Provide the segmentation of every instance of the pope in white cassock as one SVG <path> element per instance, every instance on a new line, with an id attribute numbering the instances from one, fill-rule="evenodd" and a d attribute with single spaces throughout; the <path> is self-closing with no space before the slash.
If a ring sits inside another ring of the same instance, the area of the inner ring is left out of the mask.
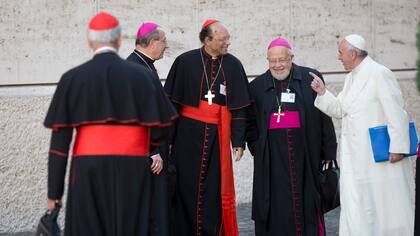
<path id="1" fill-rule="evenodd" d="M 401 155 L 409 152 L 408 116 L 404 108 L 404 102 L 401 91 L 395 77 L 391 71 L 371 58 L 367 54 L 365 41 L 360 35 L 349 35 L 340 42 L 338 58 L 349 73 L 346 76 L 343 90 L 336 97 L 326 89 L 322 81 L 315 74 L 311 86 L 318 94 L 314 105 L 328 115 L 335 118 L 342 119 L 342 126 L 340 146 L 341 173 L 340 186 L 341 211 L 339 229 L 339 236 L 408 236 L 413 235 L 414 223 L 414 176 L 412 164 L 409 158 L 405 158 Z M 375 162 L 373 157 L 368 129 L 377 126 L 387 124 L 390 137 L 390 154 L 389 161 L 381 162 Z"/>

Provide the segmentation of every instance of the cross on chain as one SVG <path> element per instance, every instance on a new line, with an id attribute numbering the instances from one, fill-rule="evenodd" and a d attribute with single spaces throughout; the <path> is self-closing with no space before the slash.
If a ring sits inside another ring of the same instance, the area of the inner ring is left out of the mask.
<path id="1" fill-rule="evenodd" d="M 209 106 L 210 105 L 212 105 L 212 101 L 215 96 L 216 95 L 212 94 L 210 90 L 208 90 L 207 95 L 203 96 L 206 98 L 207 98 Z"/>
<path id="2" fill-rule="evenodd" d="M 275 115 L 273 116 L 277 116 L 277 118 L 276 122 L 279 123 L 280 123 L 280 120 L 281 116 L 285 116 L 285 114 L 283 113 L 281 113 L 281 108 L 279 105 L 278 112 L 273 114 Z"/>

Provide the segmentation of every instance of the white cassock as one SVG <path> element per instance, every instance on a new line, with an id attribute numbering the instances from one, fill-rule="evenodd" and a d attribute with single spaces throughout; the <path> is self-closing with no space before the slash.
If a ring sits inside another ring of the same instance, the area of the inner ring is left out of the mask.
<path id="1" fill-rule="evenodd" d="M 408 117 L 404 107 L 404 101 L 398 84 L 393 74 L 390 70 L 374 61 L 370 57 L 366 57 L 361 64 L 346 76 L 344 88 L 337 97 L 328 91 L 322 96 L 318 96 L 315 101 L 315 106 L 328 115 L 335 118 L 342 119 L 342 129 L 340 145 L 341 176 L 340 183 L 340 190 L 341 210 L 339 232 L 339 236 L 413 236 L 414 220 L 414 176 L 412 162 L 407 158 L 393 164 L 387 161 L 376 163 L 373 157 L 368 130 L 371 127 L 387 124 L 390 137 L 390 153 L 409 153 Z"/>

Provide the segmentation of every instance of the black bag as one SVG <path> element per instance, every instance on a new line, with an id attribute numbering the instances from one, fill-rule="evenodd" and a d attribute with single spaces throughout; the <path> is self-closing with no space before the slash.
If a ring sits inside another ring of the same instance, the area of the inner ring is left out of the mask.
<path id="1" fill-rule="evenodd" d="M 319 171 L 320 192 L 321 196 L 321 205 L 323 213 L 327 212 L 334 209 L 340 205 L 339 185 L 340 171 L 336 159 L 328 162 L 323 162 Z"/>
<path id="2" fill-rule="evenodd" d="M 51 211 L 47 210 L 47 211 L 41 218 L 38 225 L 37 230 L 35 235 L 38 236 L 60 236 L 61 231 L 58 225 L 57 220 L 61 206 L 58 204 L 56 204 L 54 209 Z"/>

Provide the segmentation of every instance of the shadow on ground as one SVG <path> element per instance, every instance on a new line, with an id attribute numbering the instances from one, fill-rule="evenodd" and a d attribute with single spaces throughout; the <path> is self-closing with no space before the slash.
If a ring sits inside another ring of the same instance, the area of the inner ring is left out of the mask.
<path id="1" fill-rule="evenodd" d="M 241 236 L 255 236 L 254 227 L 254 223 L 251 219 L 251 203 L 245 204 L 240 204 L 237 209 L 238 223 L 239 231 Z M 326 230 L 327 236 L 338 236 L 338 226 L 340 209 L 338 208 L 332 211 L 331 211 L 325 215 Z M 0 236 L 32 236 L 35 234 L 32 232 L 23 232 L 21 233 L 10 234 L 0 233 Z"/>
<path id="2" fill-rule="evenodd" d="M 240 204 L 237 209 L 238 222 L 239 232 L 240 232 L 240 236 L 253 236 L 255 235 L 254 228 L 254 223 L 251 219 L 251 204 L 247 203 L 248 204 Z M 338 208 L 336 209 L 331 211 L 327 213 L 324 217 L 325 217 L 326 231 L 327 236 L 338 236 L 338 229 L 339 217 L 340 209 Z"/>

